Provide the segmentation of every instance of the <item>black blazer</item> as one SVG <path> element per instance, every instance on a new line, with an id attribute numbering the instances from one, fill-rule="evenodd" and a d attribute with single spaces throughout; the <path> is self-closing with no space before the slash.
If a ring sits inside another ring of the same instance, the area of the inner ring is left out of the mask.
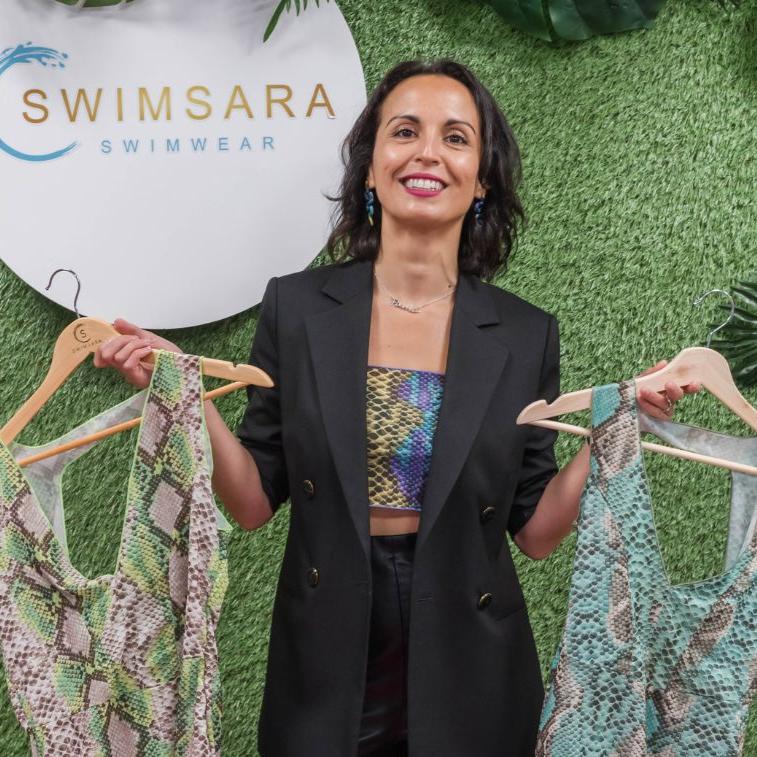
<path id="1" fill-rule="evenodd" d="M 460 274 L 453 312 L 445 383 L 416 545 L 411 602 L 408 684 L 409 749 L 412 757 L 531 757 L 543 693 L 535 645 L 505 532 L 515 533 L 531 515 L 547 483 L 557 471 L 553 447 L 556 431 L 514 424 L 520 409 L 537 398 L 554 399 L 559 393 L 559 340 L 555 317 L 471 274 Z M 355 757 L 362 706 L 371 608 L 370 544 L 366 460 L 366 374 L 372 294 L 372 263 L 353 262 L 310 269 L 268 282 L 249 361 L 269 373 L 277 386 L 271 389 L 248 388 L 249 402 L 237 434 L 256 461 L 265 491 L 274 509 L 291 497 L 290 525 L 274 607 L 265 691 L 260 719 L 259 748 L 262 757 Z"/>

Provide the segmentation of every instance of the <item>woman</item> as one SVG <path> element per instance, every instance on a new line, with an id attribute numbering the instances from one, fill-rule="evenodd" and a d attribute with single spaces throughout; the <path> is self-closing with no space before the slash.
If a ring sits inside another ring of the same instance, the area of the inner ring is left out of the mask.
<path id="1" fill-rule="evenodd" d="M 263 757 L 343 757 L 410 754 L 414 757 L 524 757 L 533 753 L 543 690 L 534 641 L 504 530 L 508 530 L 521 551 L 536 560 L 548 556 L 571 529 L 588 472 L 588 446 L 558 473 L 553 448 L 556 432 L 514 423 L 519 410 L 538 398 L 554 399 L 559 392 L 559 344 L 556 318 L 510 293 L 482 282 L 506 264 L 523 213 L 515 190 L 519 176 L 519 153 L 509 126 L 490 94 L 467 68 L 449 61 L 400 63 L 377 87 L 346 141 L 340 212 L 328 246 L 348 260 L 270 280 L 264 296 L 250 361 L 268 372 L 277 385 L 271 390 L 251 390 L 243 422 L 234 437 L 209 401 L 205 410 L 214 453 L 213 487 L 241 527 L 252 530 L 267 522 L 281 503 L 291 497 L 290 527 L 275 604 L 258 746 Z M 101 347 L 94 364 L 113 365 L 138 387 L 146 385 L 150 374 L 138 361 L 153 347 L 180 348 L 124 321 L 116 321 L 121 335 Z M 638 400 L 646 412 L 665 419 L 684 392 L 698 389 L 668 383 L 664 393 L 643 391 Z"/>

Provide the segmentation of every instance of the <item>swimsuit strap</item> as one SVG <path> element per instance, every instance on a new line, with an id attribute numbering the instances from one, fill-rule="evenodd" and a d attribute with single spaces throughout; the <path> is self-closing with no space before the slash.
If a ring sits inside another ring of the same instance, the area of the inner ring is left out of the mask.
<path id="1" fill-rule="evenodd" d="M 637 421 L 637 412 L 634 381 L 630 380 L 596 387 L 592 391 L 591 416 L 591 469 L 602 492 L 606 494 L 612 478 L 626 471 L 639 461 L 640 453 L 640 444 Z"/>
<path id="2" fill-rule="evenodd" d="M 641 411 L 638 415 L 640 430 L 654 435 L 677 448 L 749 465 L 757 466 L 757 437 L 737 437 L 698 427 L 655 418 Z M 757 519 L 757 476 L 731 471 L 731 499 L 725 571 L 731 567 L 748 541 L 752 541 L 752 548 L 757 549 L 755 526 Z"/>
<path id="3" fill-rule="evenodd" d="M 591 469 L 600 490 L 608 499 L 611 509 L 621 511 L 614 514 L 635 529 L 655 529 L 648 487 L 645 479 L 641 445 L 641 432 L 649 432 L 678 448 L 753 465 L 757 464 L 757 437 L 736 437 L 685 424 L 659 420 L 641 411 L 637 405 L 635 380 L 631 379 L 622 382 L 595 387 L 592 394 Z M 757 477 L 746 474 L 732 473 L 730 518 L 725 570 L 729 569 L 747 547 L 757 554 Z M 624 496 L 620 489 L 629 484 L 637 488 L 643 497 Z"/>
<path id="4" fill-rule="evenodd" d="M 645 475 L 641 449 L 635 381 L 631 380 L 595 387 L 592 393 L 591 477 L 587 485 L 603 504 L 595 504 L 594 518 L 601 507 L 602 524 L 595 527 L 601 530 L 606 547 L 613 563 L 621 563 L 627 566 L 627 578 L 636 602 L 646 602 L 650 595 L 649 587 L 654 584 L 664 585 L 667 581 L 654 523 L 651 498 Z"/>
<path id="5" fill-rule="evenodd" d="M 61 482 L 66 467 L 103 440 L 99 439 L 86 444 L 28 464 L 23 470 L 29 485 L 35 493 L 38 501 L 49 521 L 57 538 L 67 551 L 67 543 L 64 508 L 62 499 Z M 25 445 L 14 440 L 9 446 L 9 451 L 18 464 L 26 458 L 79 438 L 98 432 L 113 425 L 136 418 L 142 413 L 147 393 L 144 389 L 126 400 L 85 421 L 78 426 L 63 435 L 38 446 Z"/>

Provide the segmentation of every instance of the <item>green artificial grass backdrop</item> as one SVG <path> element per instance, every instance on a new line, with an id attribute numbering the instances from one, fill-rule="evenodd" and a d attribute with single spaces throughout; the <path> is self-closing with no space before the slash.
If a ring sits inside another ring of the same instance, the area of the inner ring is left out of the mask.
<path id="1" fill-rule="evenodd" d="M 356 38 L 370 91 L 389 67 L 406 58 L 450 56 L 471 66 L 495 95 L 510 120 L 522 150 L 524 166 L 522 197 L 531 222 L 499 284 L 558 316 L 561 328 L 563 392 L 620 380 L 707 338 L 708 324 L 719 317 L 717 296 L 698 309 L 690 303 L 703 290 L 731 285 L 757 268 L 755 125 L 757 114 L 757 0 L 746 0 L 738 10 L 723 10 L 712 0 L 669 0 L 652 30 L 551 45 L 510 29 L 491 7 L 466 0 L 340 0 L 339 5 Z M 219 629 L 219 648 L 225 697 L 223 752 L 229 757 L 254 756 L 274 588 L 287 529 L 288 511 L 285 507 L 267 526 L 252 534 L 235 529 L 230 550 L 230 584 Z M 702 579 L 722 571 L 730 488 L 728 471 L 645 452 L 665 563 L 673 583 Z M 72 561 L 88 576 L 112 572 L 121 531 L 126 475 L 137 432 L 132 431 L 106 440 L 68 467 L 63 481 Z M 38 295 L 0 263 L 0 426 L 43 379 L 54 340 L 73 315 Z M 94 369 L 89 360 L 51 400 L 18 440 L 38 445 L 134 393 L 114 371 Z M 547 668 L 564 623 L 574 541 L 572 535 L 548 560 L 537 562 L 516 556 L 544 672 Z M 246 362 L 258 313 L 252 302 L 248 312 L 201 328 L 163 332 L 187 352 Z M 705 392 L 679 403 L 676 420 L 737 434 L 748 434 L 749 428 Z M 0 683 L 0 756 L 28 755 L 28 746 L 12 712 L 4 683 Z M 235 428 L 244 410 L 244 391 L 216 401 L 230 427 Z M 562 434 L 557 444 L 560 464 L 567 462 L 581 444 L 578 438 Z M 744 754 L 757 756 L 757 721 L 752 708 Z M 298 20 L 306 25 L 314 7 Z M 757 390 L 746 395 L 756 405 Z M 586 422 L 586 415 L 564 419 Z M 63 275 L 55 286 L 68 286 Z"/>

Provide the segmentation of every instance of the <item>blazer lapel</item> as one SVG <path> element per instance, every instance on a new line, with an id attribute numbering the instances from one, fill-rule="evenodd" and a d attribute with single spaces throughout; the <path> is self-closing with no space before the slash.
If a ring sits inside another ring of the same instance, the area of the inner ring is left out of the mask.
<path id="1" fill-rule="evenodd" d="M 370 538 L 367 481 L 366 418 L 366 380 L 373 284 L 371 262 L 353 262 L 335 269 L 321 290 L 338 304 L 310 318 L 306 325 L 323 420 L 336 468 L 349 509 L 366 556 L 370 557 Z M 462 273 L 459 278 L 450 333 L 444 392 L 435 434 L 431 465 L 426 485 L 416 550 L 425 541 L 461 470 L 485 413 L 508 356 L 508 349 L 502 341 L 482 327 L 500 323 L 488 290 L 475 275 Z"/>
<path id="2" fill-rule="evenodd" d="M 370 538 L 367 481 L 366 416 L 366 379 L 372 299 L 372 262 L 352 262 L 342 267 L 336 268 L 321 290 L 339 304 L 311 318 L 306 325 L 323 420 L 335 465 L 349 509 L 366 556 L 370 557 Z"/>
<path id="3" fill-rule="evenodd" d="M 444 391 L 434 438 L 431 466 L 426 483 L 416 550 L 425 542 L 463 466 L 490 402 L 508 356 L 508 348 L 492 331 L 481 328 L 499 323 L 499 318 L 486 286 L 474 275 L 461 273 L 459 279 L 450 332 Z"/>

